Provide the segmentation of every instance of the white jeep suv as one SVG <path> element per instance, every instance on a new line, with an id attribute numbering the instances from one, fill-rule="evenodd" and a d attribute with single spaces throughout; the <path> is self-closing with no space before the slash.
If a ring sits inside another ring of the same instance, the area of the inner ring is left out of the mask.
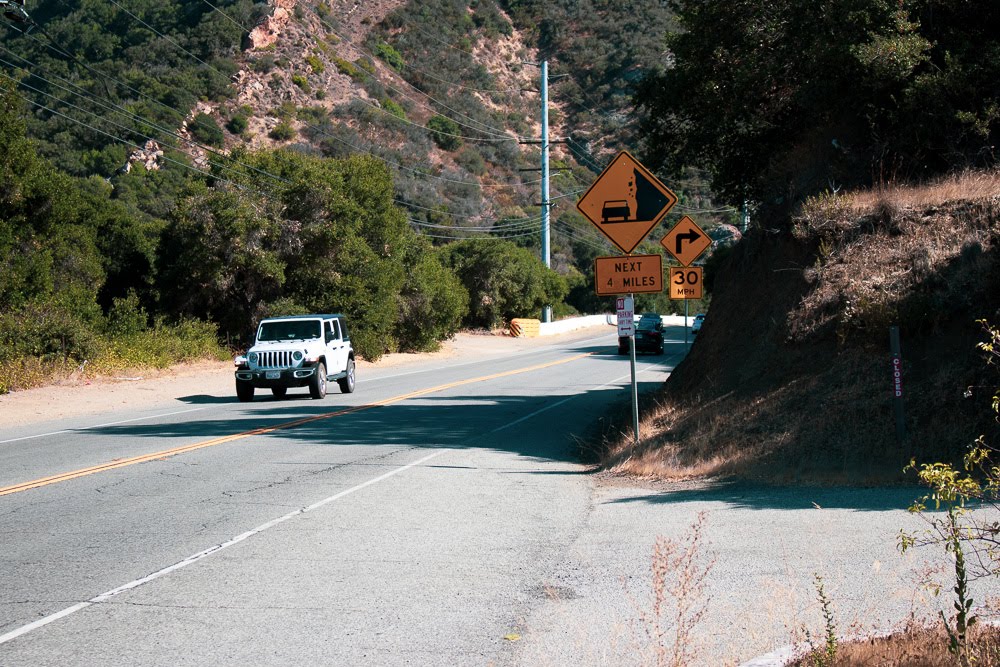
<path id="1" fill-rule="evenodd" d="M 268 318 L 260 322 L 254 344 L 246 354 L 235 358 L 236 393 L 241 402 L 252 401 L 256 388 L 269 388 L 276 398 L 284 398 L 288 388 L 308 386 L 313 399 L 325 398 L 328 381 L 337 381 L 343 393 L 352 393 L 355 387 L 355 358 L 344 316 L 339 314 L 317 314 Z"/>

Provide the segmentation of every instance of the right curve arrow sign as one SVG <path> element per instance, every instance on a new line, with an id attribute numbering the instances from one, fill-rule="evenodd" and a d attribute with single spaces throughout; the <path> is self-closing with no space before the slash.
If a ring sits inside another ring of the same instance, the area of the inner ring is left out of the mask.
<path id="1" fill-rule="evenodd" d="M 684 266 L 688 266 L 696 259 L 711 245 L 712 241 L 702 229 L 688 216 L 684 216 L 659 243 Z"/>

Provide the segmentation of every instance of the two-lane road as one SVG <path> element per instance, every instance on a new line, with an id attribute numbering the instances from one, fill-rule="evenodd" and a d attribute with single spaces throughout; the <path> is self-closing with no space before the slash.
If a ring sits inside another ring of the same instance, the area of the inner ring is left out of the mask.
<path id="1" fill-rule="evenodd" d="M 544 585 L 587 518 L 593 486 L 575 459 L 575 439 L 613 402 L 627 396 L 628 364 L 614 354 L 614 333 L 600 329 L 477 358 L 418 365 L 361 376 L 357 393 L 312 401 L 303 392 L 279 401 L 266 397 L 241 405 L 230 396 L 204 396 L 190 408 L 91 417 L 17 428 L 0 435 L 0 664 L 484 664 L 510 661 L 515 646 L 509 639 L 544 595 Z M 640 380 L 646 388 L 661 384 L 684 349 L 675 343 L 665 356 L 640 358 Z"/>
<path id="2" fill-rule="evenodd" d="M 236 402 L 229 386 L 128 410 L 8 426 L 0 435 L 0 666 L 75 665 L 643 665 L 673 654 L 677 598 L 668 591 L 659 622 L 652 618 L 652 551 L 658 536 L 680 545 L 701 516 L 703 541 L 691 562 L 710 569 L 701 587 L 688 587 L 687 616 L 705 609 L 682 646 L 688 665 L 732 665 L 823 629 L 813 578 L 822 576 L 839 632 L 886 630 L 912 616 L 933 620 L 952 603 L 919 587 L 919 574 L 929 566 L 940 568 L 946 593 L 948 560 L 937 552 L 897 553 L 899 528 L 919 529 L 922 524 L 905 510 L 919 489 L 784 488 L 732 483 L 641 484 L 591 475 L 576 460 L 577 440 L 614 401 L 627 402 L 628 362 L 616 354 L 615 332 L 610 327 L 544 340 L 494 340 L 468 354 L 423 360 L 400 368 L 363 368 L 356 393 L 312 401 L 304 391 L 279 401 L 264 396 L 250 405 Z M 682 328 L 668 327 L 667 355 L 639 358 L 641 390 L 659 387 L 684 352 Z M 982 580 L 972 590 L 977 602 L 998 593 L 997 582 Z"/>

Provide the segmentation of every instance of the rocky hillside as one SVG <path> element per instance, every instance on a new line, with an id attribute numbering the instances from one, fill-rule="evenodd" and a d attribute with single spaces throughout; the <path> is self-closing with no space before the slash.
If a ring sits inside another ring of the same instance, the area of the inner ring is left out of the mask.
<path id="1" fill-rule="evenodd" d="M 993 174 L 946 181 L 935 186 L 813 199 L 792 217 L 790 235 L 786 218 L 765 220 L 735 248 L 720 271 L 712 306 L 694 346 L 647 411 L 642 452 L 632 452 L 624 441 L 613 445 L 608 464 L 630 473 L 675 477 L 727 475 L 782 481 L 826 480 L 861 483 L 899 478 L 908 461 L 956 460 L 980 434 L 996 446 L 998 433 L 991 404 L 999 383 L 995 368 L 987 366 L 976 344 L 988 339 L 978 319 L 1000 324 L 1000 180 Z M 889 326 L 901 327 L 906 441 L 897 444 L 893 411 L 893 379 L 889 345 Z"/>

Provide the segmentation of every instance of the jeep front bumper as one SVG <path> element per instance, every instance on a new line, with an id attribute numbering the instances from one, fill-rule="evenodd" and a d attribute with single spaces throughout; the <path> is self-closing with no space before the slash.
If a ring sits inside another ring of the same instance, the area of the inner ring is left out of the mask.
<path id="1" fill-rule="evenodd" d="M 295 387 L 308 385 L 311 378 L 316 374 L 316 366 L 288 369 L 249 369 L 243 368 L 236 371 L 235 376 L 238 381 L 248 382 L 257 388 L 284 387 Z"/>

